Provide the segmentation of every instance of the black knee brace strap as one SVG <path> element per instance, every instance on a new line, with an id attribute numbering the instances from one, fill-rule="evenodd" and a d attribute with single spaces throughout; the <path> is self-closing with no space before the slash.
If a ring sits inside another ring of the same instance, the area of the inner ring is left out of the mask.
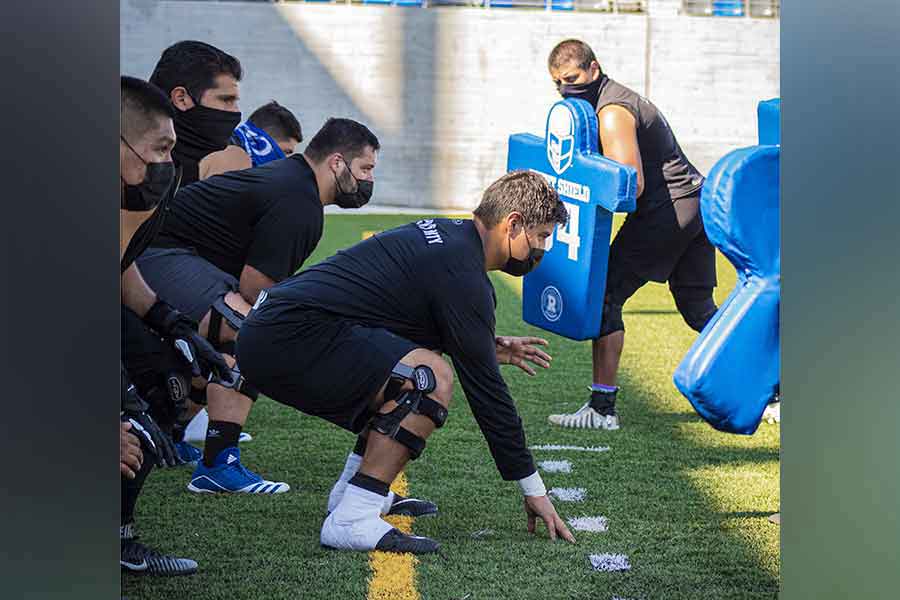
<path id="1" fill-rule="evenodd" d="M 442 427 L 448 417 L 448 411 L 444 406 L 425 395 L 422 391 L 417 390 L 403 394 L 396 400 L 397 406 L 391 411 L 387 413 L 379 413 L 371 420 L 371 428 L 381 434 L 391 438 L 409 448 L 411 460 L 418 458 L 425 446 L 425 440 L 417 435 L 402 427 L 401 423 L 410 412 L 428 417 L 435 424 L 436 428 Z"/>
<path id="2" fill-rule="evenodd" d="M 225 303 L 225 296 L 223 295 L 213 302 L 210 311 L 210 318 L 207 338 L 213 346 L 222 351 L 229 351 L 223 348 L 224 344 L 221 339 L 221 326 L 223 318 L 235 332 L 239 331 L 245 317 Z M 233 353 L 233 343 L 229 343 L 231 352 L 228 353 Z"/>
<path id="3" fill-rule="evenodd" d="M 436 377 L 432 369 L 426 365 L 419 365 L 414 368 L 399 362 L 393 368 L 389 381 L 385 389 L 384 396 L 385 400 L 393 400 L 400 395 L 402 386 L 408 381 L 412 382 L 416 390 L 426 394 L 433 392 L 436 387 Z"/>
<path id="4" fill-rule="evenodd" d="M 230 381 L 227 381 L 221 377 L 214 371 L 209 375 L 209 383 L 214 383 L 235 391 L 249 398 L 253 401 L 256 401 L 259 395 L 259 390 L 247 381 L 241 373 L 237 364 L 226 373 L 230 376 Z"/>

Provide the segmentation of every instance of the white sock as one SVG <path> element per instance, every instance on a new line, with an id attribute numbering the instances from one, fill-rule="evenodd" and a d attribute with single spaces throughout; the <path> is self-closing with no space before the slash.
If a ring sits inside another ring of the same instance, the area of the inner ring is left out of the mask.
<path id="1" fill-rule="evenodd" d="M 320 539 L 324 545 L 341 549 L 356 550 L 372 550 L 385 534 L 394 527 L 380 518 L 380 514 L 385 498 L 379 494 L 354 485 L 347 485 L 341 500 L 323 524 Z"/>
<path id="2" fill-rule="evenodd" d="M 184 441 L 188 442 L 201 443 L 205 442 L 208 424 L 209 420 L 208 413 L 206 408 L 202 408 L 191 420 L 185 428 L 184 433 Z"/>
<path id="3" fill-rule="evenodd" d="M 348 482 L 357 472 L 361 464 L 363 457 L 351 452 L 348 456 L 342 472 L 339 478 L 333 487 L 329 495 L 327 507 L 327 512 L 332 512 L 336 507 L 344 495 Z"/>
<path id="4" fill-rule="evenodd" d="M 341 474 L 339 478 L 332 488 L 328 500 L 327 511 L 330 512 L 334 511 L 344 494 L 349 481 L 357 472 L 361 464 L 363 457 L 351 452 L 348 456 Z M 387 514 L 392 506 L 395 496 L 394 492 L 389 492 L 383 503 L 381 514 Z"/>

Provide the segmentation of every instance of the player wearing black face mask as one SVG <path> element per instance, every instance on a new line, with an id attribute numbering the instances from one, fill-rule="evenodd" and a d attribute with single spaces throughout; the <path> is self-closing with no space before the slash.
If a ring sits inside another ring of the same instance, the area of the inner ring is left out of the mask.
<path id="1" fill-rule="evenodd" d="M 531 268 L 555 225 L 567 222 L 567 213 L 555 190 L 537 173 L 519 171 L 505 175 L 487 189 L 473 219 L 425 219 L 378 234 L 319 263 L 267 291 L 244 324 L 237 345 L 237 356 L 248 377 L 273 399 L 357 433 L 360 437 L 329 497 L 329 516 L 321 529 L 321 544 L 345 550 L 427 553 L 437 550 L 436 541 L 401 534 L 379 517 L 396 509 L 388 487 L 402 465 L 425 450 L 426 438 L 447 419 L 453 370 L 436 350 L 449 356 L 503 480 L 519 482 L 532 532 L 535 518 L 544 520 L 552 537 L 574 540 L 554 510 L 525 443 L 523 427 L 498 365 L 514 364 L 533 376 L 532 364 L 546 369 L 551 358 L 538 348 L 547 342 L 538 338 L 507 338 L 494 335 L 496 297 L 487 272 L 504 269 L 521 272 Z M 436 512 L 429 502 L 403 500 L 412 511 Z M 404 394 L 396 378 L 412 377 L 416 389 Z"/>
<path id="2" fill-rule="evenodd" d="M 153 246 L 136 260 L 144 276 L 173 306 L 198 322 L 210 323 L 204 334 L 222 351 L 231 355 L 241 322 L 263 289 L 269 288 L 296 272 L 315 248 L 323 232 L 324 206 L 341 202 L 356 208 L 369 200 L 380 142 L 363 124 L 347 119 L 329 119 L 303 152 L 247 170 L 228 172 L 180 189 L 170 205 L 165 225 Z M 201 487 L 211 481 L 242 481 L 246 474 L 237 460 L 223 462 L 229 455 L 237 456 L 236 443 L 256 395 L 251 392 L 209 385 L 207 395 L 210 424 L 208 430 L 219 435 L 208 435 L 203 463 L 198 466 L 189 488 L 193 491 L 212 491 Z M 239 486 L 225 483 L 214 491 L 238 491 L 252 486 L 250 482 Z M 272 486 L 257 486 L 258 493 L 272 493 Z M 285 483 L 268 482 L 281 491 L 289 489 Z M 235 477 L 228 476 L 227 469 L 235 470 Z"/>
<path id="3" fill-rule="evenodd" d="M 175 446 L 158 419 L 159 412 L 172 411 L 177 400 L 165 391 L 167 381 L 179 381 L 185 389 L 191 377 L 192 366 L 208 368 L 210 364 L 223 359 L 204 340 L 198 339 L 191 323 L 179 318 L 173 311 L 164 312 L 166 319 L 155 319 L 173 325 L 162 330 L 152 331 L 148 325 L 164 306 L 144 281 L 132 259 L 140 243 L 135 244 L 135 232 L 143 223 L 157 221 L 157 215 L 164 214 L 165 200 L 174 186 L 171 150 L 175 140 L 171 107 L 165 95 L 153 85 L 139 79 L 122 76 L 121 81 L 120 130 L 120 176 L 122 184 L 120 209 L 120 254 L 122 274 L 122 299 L 123 333 L 120 443 L 121 499 L 121 567 L 129 571 L 168 575 L 190 574 L 196 571 L 197 563 L 193 560 L 162 555 L 138 542 L 134 534 L 135 506 L 145 480 L 153 466 L 174 466 L 182 463 Z M 191 353 L 190 360 L 175 344 Z"/>
<path id="4" fill-rule="evenodd" d="M 187 185 L 215 174 L 252 167 L 249 156 L 239 148 L 228 146 L 228 141 L 241 119 L 239 107 L 239 83 L 242 76 L 242 68 L 238 59 L 209 44 L 196 41 L 181 41 L 167 48 L 161 56 L 149 80 L 167 93 L 176 110 L 174 119 L 177 141 L 173 154 L 176 164 L 183 168 L 183 184 Z"/>
<path id="5" fill-rule="evenodd" d="M 676 305 L 688 326 L 700 332 L 717 310 L 711 293 L 716 284 L 715 253 L 705 234 L 699 210 L 699 196 L 704 177 L 687 159 L 664 116 L 653 103 L 605 75 L 589 46 L 580 40 L 564 40 L 552 50 L 548 59 L 549 72 L 561 95 L 566 98 L 578 98 L 589 102 L 597 112 L 600 151 L 608 158 L 635 168 L 637 172 L 637 209 L 627 216 L 611 245 L 600 337 L 593 342 L 593 381 L 590 401 L 573 413 L 549 416 L 552 423 L 565 427 L 615 430 L 619 428 L 619 419 L 615 408 L 617 371 L 624 340 L 623 304 L 648 281 L 668 282 Z"/>

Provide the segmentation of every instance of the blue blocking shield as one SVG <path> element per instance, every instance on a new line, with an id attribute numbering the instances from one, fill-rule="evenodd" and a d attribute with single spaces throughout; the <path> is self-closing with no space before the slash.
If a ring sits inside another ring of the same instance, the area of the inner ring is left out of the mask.
<path id="1" fill-rule="evenodd" d="M 760 102 L 758 106 L 758 129 L 759 145 L 780 145 L 780 98 L 773 99 Z"/>
<path id="2" fill-rule="evenodd" d="M 702 417 L 717 429 L 731 433 L 752 434 L 757 428 L 766 405 L 773 396 L 780 379 L 780 342 L 779 327 L 780 281 L 779 141 L 777 134 L 778 115 L 771 102 L 762 102 L 759 109 L 760 138 L 775 143 L 744 148 L 729 153 L 714 166 L 701 192 L 701 211 L 707 236 L 735 267 L 739 279 L 734 290 L 702 332 L 676 370 L 674 383 Z"/>
<path id="3" fill-rule="evenodd" d="M 606 159 L 598 153 L 598 128 L 596 114 L 588 102 L 577 99 L 567 99 L 554 104 L 548 113 L 545 138 L 529 134 L 514 134 L 508 139 L 508 171 L 525 169 L 542 174 L 559 193 L 569 213 L 569 224 L 557 227 L 547 244 L 547 251 L 538 267 L 523 279 L 523 319 L 530 324 L 575 340 L 596 338 L 600 331 L 613 213 L 636 210 L 637 170 Z"/>

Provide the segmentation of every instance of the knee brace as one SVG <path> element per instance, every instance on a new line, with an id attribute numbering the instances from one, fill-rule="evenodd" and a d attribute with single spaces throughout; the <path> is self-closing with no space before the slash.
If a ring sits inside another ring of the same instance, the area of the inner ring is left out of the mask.
<path id="1" fill-rule="evenodd" d="M 210 316 L 208 333 L 207 338 L 214 347 L 221 352 L 225 352 L 234 355 L 234 342 L 223 342 L 221 338 L 221 329 L 223 318 L 235 332 L 239 331 L 245 317 L 225 303 L 225 294 L 224 294 L 214 301 L 210 309 Z"/>
<path id="2" fill-rule="evenodd" d="M 602 318 L 601 329 L 598 338 L 601 338 L 616 332 L 625 330 L 622 314 L 623 306 L 615 303 L 607 296 L 604 303 Z"/>
<path id="3" fill-rule="evenodd" d="M 411 367 L 400 362 L 393 367 L 389 381 L 385 389 L 384 396 L 385 400 L 393 400 L 400 395 L 402 386 L 408 381 L 412 382 L 415 389 L 425 394 L 429 394 L 435 390 L 437 385 L 436 378 L 432 369 L 426 365 L 419 365 L 416 367 Z"/>
<path id="4" fill-rule="evenodd" d="M 701 331 L 717 311 L 717 307 L 712 297 L 712 288 L 673 288 L 672 292 L 677 308 L 687 325 L 697 332 Z"/>
<path id="5" fill-rule="evenodd" d="M 226 374 L 231 378 L 227 381 L 214 372 L 210 373 L 208 381 L 222 386 L 228 389 L 231 389 L 249 398 L 255 402 L 259 395 L 259 391 L 256 387 L 249 383 L 241 373 L 239 367 L 236 363 Z"/>
<path id="6" fill-rule="evenodd" d="M 388 413 L 378 413 L 372 420 L 370 425 L 371 429 L 394 440 L 403 445 L 409 450 L 411 459 L 415 460 L 421 453 L 425 446 L 425 439 L 402 427 L 401 423 L 411 412 L 428 417 L 435 424 L 436 428 L 442 427 L 448 417 L 448 411 L 444 406 L 425 395 L 425 393 L 417 389 L 413 391 L 404 393 L 396 400 L 397 406 Z"/>

